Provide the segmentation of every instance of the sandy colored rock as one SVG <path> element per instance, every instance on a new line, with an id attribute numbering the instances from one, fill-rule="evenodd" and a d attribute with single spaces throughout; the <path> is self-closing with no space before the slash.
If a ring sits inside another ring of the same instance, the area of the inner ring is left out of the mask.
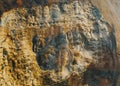
<path id="1" fill-rule="evenodd" d="M 116 51 L 117 47 L 115 34 L 114 31 L 115 30 L 104 18 L 97 7 L 95 7 L 89 0 L 83 1 L 72 0 L 64 1 L 44 1 L 31 0 L 27 2 L 21 0 L 17 0 L 16 4 L 22 7 L 12 9 L 8 11 L 4 10 L 1 12 L 7 11 L 1 15 L 0 28 L 1 29 L 0 34 L 0 59 L 1 63 L 0 64 L 0 81 L 0 85 L 3 86 L 50 86 L 92 86 L 96 85 L 98 86 L 107 85 L 111 84 L 112 86 L 116 86 L 117 76 L 118 76 L 117 65 L 116 60 L 117 62 Z M 0 3 L 3 3 L 2 0 Z"/>

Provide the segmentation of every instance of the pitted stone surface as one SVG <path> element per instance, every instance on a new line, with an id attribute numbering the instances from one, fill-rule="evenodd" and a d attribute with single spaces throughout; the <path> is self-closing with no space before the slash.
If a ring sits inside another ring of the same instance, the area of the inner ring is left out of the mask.
<path id="1" fill-rule="evenodd" d="M 27 86 L 25 85 L 32 86 L 49 86 L 47 85 L 56 86 L 76 86 L 84 84 L 84 85 L 93 86 L 99 85 L 99 82 L 105 79 L 111 84 L 115 85 L 115 79 L 117 76 L 117 71 L 114 72 L 116 64 L 115 65 L 116 56 L 115 58 L 116 48 L 116 42 L 114 34 L 114 28 L 109 25 L 103 17 L 102 15 L 96 7 L 92 5 L 92 3 L 88 1 L 76 1 L 69 2 L 62 2 L 49 4 L 41 5 L 42 4 L 37 5 L 27 8 L 24 7 L 11 10 L 2 15 L 1 20 L 0 29 L 1 27 L 0 42 L 0 62 L 1 60 L 0 67 L 0 79 L 2 83 L 0 83 L 1 86 Z M 28 3 L 36 3 L 36 0 L 32 0 Z M 77 80 L 74 83 L 73 80 Z"/>

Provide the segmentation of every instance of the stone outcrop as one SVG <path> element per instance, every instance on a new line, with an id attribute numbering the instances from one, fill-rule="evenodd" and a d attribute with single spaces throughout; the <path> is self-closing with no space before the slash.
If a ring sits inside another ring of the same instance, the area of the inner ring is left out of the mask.
<path id="1" fill-rule="evenodd" d="M 54 2 L 49 0 L 47 3 L 42 1 L 42 2 L 35 0 L 30 0 L 29 3 L 22 4 L 24 2 L 21 0 L 17 0 L 20 6 L 25 5 L 20 8 L 13 9 L 9 11 L 4 13 L 1 18 L 0 25 L 1 32 L 0 33 L 0 62 L 1 60 L 0 67 L 0 83 L 1 86 L 27 86 L 25 85 L 32 86 L 83 86 L 81 85 L 96 86 L 108 85 L 116 86 L 117 78 L 118 74 L 117 67 L 117 63 L 116 50 L 117 48 L 114 28 L 105 20 L 99 10 L 88 0 L 84 1 L 80 0 L 70 1 L 71 0 L 65 1 L 59 1 Z M 32 3 L 30 7 L 23 7 L 31 3 Z"/>

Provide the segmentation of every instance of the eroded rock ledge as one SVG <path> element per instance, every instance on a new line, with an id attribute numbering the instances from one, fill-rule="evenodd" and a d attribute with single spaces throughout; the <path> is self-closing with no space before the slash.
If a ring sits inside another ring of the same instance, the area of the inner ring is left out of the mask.
<path id="1" fill-rule="evenodd" d="M 2 83 L 0 83 L 1 86 L 7 86 L 5 85 L 14 86 L 22 86 L 20 85 L 27 86 L 25 85 L 34 86 L 49 86 L 47 85 L 54 86 L 73 86 L 84 85 L 93 86 L 100 85 L 102 83 L 107 85 L 111 85 L 115 86 L 116 84 L 117 73 L 116 68 L 117 64 L 116 51 L 116 42 L 114 34 L 114 28 L 109 25 L 95 6 L 93 6 L 91 2 L 87 1 L 73 1 L 68 3 L 64 2 L 65 3 L 53 3 L 49 5 L 37 5 L 30 8 L 17 8 L 3 14 L 1 18 L 0 26 L 1 30 L 0 35 L 0 62 L 1 60 L 0 67 L 0 79 Z"/>

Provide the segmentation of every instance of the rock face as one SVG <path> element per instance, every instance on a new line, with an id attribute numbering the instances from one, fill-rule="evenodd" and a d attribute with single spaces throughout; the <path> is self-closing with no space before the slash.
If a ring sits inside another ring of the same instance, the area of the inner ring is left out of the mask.
<path id="1" fill-rule="evenodd" d="M 117 63 L 116 50 L 117 48 L 114 28 L 105 20 L 99 10 L 88 0 L 84 1 L 76 0 L 71 1 L 59 0 L 55 2 L 51 0 L 47 1 L 47 0 L 44 1 L 30 0 L 27 2 L 32 3 L 30 7 L 26 5 L 28 7 L 24 7 L 13 9 L 5 13 L 1 16 L 0 27 L 1 31 L 0 32 L 0 62 L 1 60 L 0 67 L 0 85 L 3 86 L 27 86 L 25 85 L 32 86 L 104 86 L 116 86 L 117 78 L 118 74 L 117 67 Z M 22 0 L 17 0 L 17 2 L 21 6 L 23 2 Z"/>
<path id="2" fill-rule="evenodd" d="M 120 37 L 119 32 L 120 22 L 120 18 L 119 20 L 120 14 L 119 16 L 120 12 L 120 9 L 117 8 L 120 8 L 120 4 L 119 6 L 120 2 L 119 0 L 101 0 L 97 1 L 95 0 L 91 0 L 94 5 L 99 8 L 99 9 L 103 15 L 106 20 L 112 25 L 114 26 L 115 30 L 115 34 L 117 42 L 117 52 L 118 62 L 118 66 L 120 63 L 120 53 L 119 55 L 120 51 Z M 120 85 L 120 78 L 118 81 L 118 86 Z M 118 68 L 119 72 L 120 70 L 120 65 Z"/>

